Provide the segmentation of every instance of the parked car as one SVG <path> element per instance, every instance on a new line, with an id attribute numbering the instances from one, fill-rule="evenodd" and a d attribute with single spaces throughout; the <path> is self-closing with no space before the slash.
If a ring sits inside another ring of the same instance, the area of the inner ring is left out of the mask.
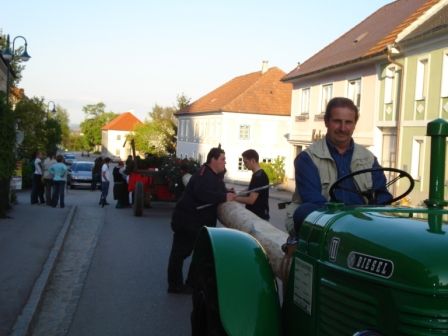
<path id="1" fill-rule="evenodd" d="M 75 155 L 74 154 L 66 153 L 67 154 L 63 154 L 65 164 L 68 166 L 72 165 L 73 163 L 76 159 Z"/>
<path id="2" fill-rule="evenodd" d="M 92 182 L 92 170 L 94 163 L 87 161 L 75 161 L 69 169 L 68 174 L 67 183 L 70 188 L 74 189 L 75 187 L 86 186 L 90 187 Z"/>

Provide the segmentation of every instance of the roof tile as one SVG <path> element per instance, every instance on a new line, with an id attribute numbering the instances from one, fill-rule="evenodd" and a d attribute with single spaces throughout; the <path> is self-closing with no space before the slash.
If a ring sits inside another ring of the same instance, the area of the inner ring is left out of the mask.
<path id="1" fill-rule="evenodd" d="M 177 113 L 178 115 L 190 113 L 223 112 L 232 112 L 258 114 L 279 115 L 286 116 L 290 115 L 291 91 L 291 84 L 279 81 L 286 74 L 277 67 L 272 67 L 264 73 L 260 71 L 236 77 L 228 82 L 195 101 L 183 110 Z"/>
<path id="2" fill-rule="evenodd" d="M 102 130 L 113 130 L 128 131 L 132 131 L 137 125 L 142 123 L 141 121 L 130 112 L 124 112 L 108 123 L 104 126 L 103 126 Z"/>

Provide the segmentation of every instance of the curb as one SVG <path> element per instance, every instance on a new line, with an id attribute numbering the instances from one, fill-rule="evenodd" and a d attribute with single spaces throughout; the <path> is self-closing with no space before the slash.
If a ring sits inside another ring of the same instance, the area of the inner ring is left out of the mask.
<path id="1" fill-rule="evenodd" d="M 16 321 L 12 329 L 10 336 L 25 336 L 29 333 L 42 299 L 47 284 L 63 246 L 68 231 L 70 227 L 77 209 L 77 205 L 71 207 L 71 209 L 66 219 L 44 264 L 41 272 L 33 286 L 31 293 L 26 303 Z"/>

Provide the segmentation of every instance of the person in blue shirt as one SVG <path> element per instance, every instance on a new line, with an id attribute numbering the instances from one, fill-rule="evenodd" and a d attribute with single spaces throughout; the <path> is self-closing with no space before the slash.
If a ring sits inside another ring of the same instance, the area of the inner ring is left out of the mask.
<path id="1" fill-rule="evenodd" d="M 56 155 L 56 163 L 49 167 L 49 171 L 53 176 L 53 181 L 54 185 L 52 199 L 52 207 L 56 207 L 59 201 L 60 208 L 64 208 L 65 206 L 64 198 L 65 194 L 65 187 L 67 176 L 67 166 L 63 163 L 64 159 L 62 155 Z"/>
<path id="2" fill-rule="evenodd" d="M 315 142 L 297 156 L 294 162 L 296 186 L 296 192 L 299 205 L 293 215 L 295 233 L 298 233 L 301 225 L 306 216 L 324 205 L 330 200 L 329 189 L 334 182 L 345 175 L 359 170 L 373 168 L 381 168 L 375 156 L 368 150 L 362 146 L 354 143 L 352 136 L 359 118 L 359 112 L 357 107 L 350 99 L 342 97 L 335 97 L 329 101 L 326 108 L 324 119 L 327 132 L 325 137 Z M 392 198 L 386 187 L 386 178 L 383 171 L 377 171 L 371 173 L 361 174 L 349 179 L 345 180 L 339 189 L 335 189 L 335 195 L 337 199 L 347 205 L 370 204 L 387 204 Z M 375 199 L 367 201 L 361 194 L 347 191 L 352 190 L 366 191 L 370 189 L 375 190 Z"/>

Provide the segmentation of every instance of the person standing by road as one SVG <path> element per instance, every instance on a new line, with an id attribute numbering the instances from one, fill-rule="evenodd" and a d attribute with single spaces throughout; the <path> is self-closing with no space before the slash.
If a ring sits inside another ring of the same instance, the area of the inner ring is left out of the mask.
<path id="1" fill-rule="evenodd" d="M 248 188 L 248 190 L 252 190 L 256 188 L 267 187 L 264 189 L 251 192 L 246 196 L 238 196 L 234 199 L 241 203 L 246 204 L 246 208 L 261 218 L 267 220 L 270 218 L 269 213 L 269 178 L 259 164 L 259 156 L 257 152 L 251 148 L 242 153 L 243 160 L 245 167 L 253 172 Z"/>
<path id="2" fill-rule="evenodd" d="M 97 189 L 98 184 L 101 184 L 101 170 L 103 162 L 103 160 L 101 156 L 100 156 L 95 159 L 94 164 L 92 168 L 92 176 L 91 191 L 93 191 Z"/>
<path id="3" fill-rule="evenodd" d="M 32 183 L 31 200 L 31 204 L 38 204 L 36 203 L 45 204 L 44 194 L 44 190 L 42 180 L 43 169 L 42 164 L 42 152 L 38 151 L 34 154 L 33 165 L 33 172 Z"/>
<path id="4" fill-rule="evenodd" d="M 57 162 L 54 157 L 54 153 L 48 152 L 46 157 L 43 162 L 43 182 L 44 186 L 45 194 L 46 205 L 51 206 L 52 204 L 52 198 L 53 180 L 53 176 L 50 172 L 49 170 L 51 166 Z"/>
<path id="5" fill-rule="evenodd" d="M 219 147 L 215 147 L 209 151 L 206 162 L 190 179 L 183 194 L 177 203 L 173 212 L 171 224 L 173 232 L 173 239 L 168 268 L 168 292 L 181 294 L 190 292 L 189 287 L 184 284 L 182 271 L 184 260 L 191 255 L 198 234 L 202 226 L 215 227 L 217 220 L 217 206 L 221 203 L 234 200 L 235 196 L 234 192 L 228 192 L 221 176 L 225 170 L 225 152 Z"/>
<path id="6" fill-rule="evenodd" d="M 63 163 L 64 159 L 62 155 L 57 155 L 56 160 L 57 162 L 49 168 L 49 172 L 53 177 L 53 184 L 54 184 L 53 188 L 52 203 L 51 201 L 52 207 L 57 207 L 58 201 L 61 208 L 65 208 L 65 198 L 64 200 L 65 192 L 65 187 L 67 176 L 67 166 Z"/>
<path id="7" fill-rule="evenodd" d="M 109 189 L 110 181 L 110 177 L 109 164 L 111 160 L 109 157 L 106 157 L 102 166 L 101 171 L 101 195 L 99 203 L 102 207 L 103 207 L 110 204 L 107 202 L 107 197 Z"/>

